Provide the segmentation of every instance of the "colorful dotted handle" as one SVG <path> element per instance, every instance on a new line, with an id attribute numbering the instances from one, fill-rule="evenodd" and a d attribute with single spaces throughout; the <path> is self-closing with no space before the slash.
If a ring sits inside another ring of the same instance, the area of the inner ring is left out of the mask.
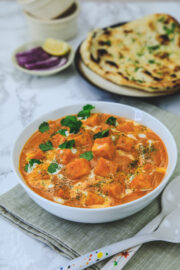
<path id="1" fill-rule="evenodd" d="M 82 256 L 77 258 L 71 261 L 64 266 L 62 266 L 58 269 L 61 270 L 80 270 L 86 268 L 91 265 L 111 256 L 112 256 L 112 251 L 107 249 L 108 248 L 102 248 L 101 250 L 97 250 Z"/>

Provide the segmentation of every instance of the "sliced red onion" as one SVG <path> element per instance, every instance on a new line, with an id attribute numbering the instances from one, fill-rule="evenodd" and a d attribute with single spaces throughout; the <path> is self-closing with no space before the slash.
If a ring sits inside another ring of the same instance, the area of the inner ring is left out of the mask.
<path id="1" fill-rule="evenodd" d="M 25 64 L 25 68 L 29 69 L 30 70 L 46 69 L 50 68 L 59 64 L 60 63 L 60 59 L 57 57 L 51 57 L 47 59 L 42 61 L 38 61 L 34 63 L 27 63 Z"/>
<path id="2" fill-rule="evenodd" d="M 58 66 L 60 67 L 66 64 L 68 60 L 68 58 L 67 57 L 63 57 L 59 59 L 61 60 L 60 61 Z"/>
<path id="3" fill-rule="evenodd" d="M 29 54 L 25 56 L 16 56 L 19 66 L 20 65 L 24 67 L 25 65 L 30 63 L 34 63 L 38 61 L 42 61 L 50 58 L 51 56 L 42 50 L 40 51 L 37 52 L 37 50 L 35 54 L 35 51 L 33 54 Z"/>
<path id="4" fill-rule="evenodd" d="M 43 52 L 46 52 L 40 47 L 35 47 L 37 48 L 33 48 L 22 52 L 17 53 L 16 55 L 17 57 L 22 56 L 26 56 L 35 54 L 39 54 Z"/>

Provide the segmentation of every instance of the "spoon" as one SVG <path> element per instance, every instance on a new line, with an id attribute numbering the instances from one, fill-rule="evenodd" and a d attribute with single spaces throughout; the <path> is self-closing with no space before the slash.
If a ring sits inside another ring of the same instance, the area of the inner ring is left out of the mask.
<path id="1" fill-rule="evenodd" d="M 151 221 L 142 229 L 135 236 L 140 235 L 146 233 L 153 232 L 158 226 L 164 217 L 166 216 L 179 206 L 180 208 L 180 195 L 179 197 L 180 191 L 180 176 L 177 176 L 176 178 L 167 185 L 163 192 L 161 200 L 162 209 L 161 213 L 157 216 Z M 128 250 L 128 257 L 125 258 L 121 253 L 115 256 L 108 262 L 107 262 L 101 270 L 110 270 L 117 269 L 117 264 L 118 266 L 118 270 L 121 270 L 134 255 L 139 249 L 142 245 L 138 245 Z"/>
<path id="2" fill-rule="evenodd" d="M 60 270 L 79 270 L 84 269 L 97 262 L 105 259 L 119 252 L 136 245 L 152 241 L 165 241 L 175 243 L 180 243 L 180 208 L 177 208 L 167 216 L 164 219 L 156 231 L 151 233 L 144 234 L 132 237 L 128 239 L 120 241 L 110 245 L 91 252 L 81 256 L 71 261 L 67 264 L 65 265 L 60 267 Z"/>

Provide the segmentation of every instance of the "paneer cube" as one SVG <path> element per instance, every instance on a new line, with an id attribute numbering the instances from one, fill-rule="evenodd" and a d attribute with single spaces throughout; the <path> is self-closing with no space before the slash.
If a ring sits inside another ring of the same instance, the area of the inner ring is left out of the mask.
<path id="1" fill-rule="evenodd" d="M 53 147 L 57 148 L 59 145 L 65 142 L 65 137 L 62 135 L 58 133 L 59 134 L 54 135 L 51 139 L 51 141 L 53 145 Z"/>
<path id="2" fill-rule="evenodd" d="M 134 178 L 130 184 L 130 188 L 137 190 L 148 190 L 152 188 L 151 182 L 148 176 L 140 174 L 138 175 Z"/>
<path id="3" fill-rule="evenodd" d="M 66 164 L 70 162 L 75 156 L 70 149 L 61 149 L 61 151 L 60 149 L 56 155 L 56 159 L 58 163 Z"/>
<path id="4" fill-rule="evenodd" d="M 88 192 L 88 194 L 86 198 L 85 203 L 87 206 L 102 204 L 104 203 L 104 198 L 97 194 L 92 192 Z"/>
<path id="5" fill-rule="evenodd" d="M 118 130 L 124 132 L 133 132 L 134 130 L 134 126 L 133 122 L 127 122 L 123 123 L 119 123 L 119 125 L 115 128 Z"/>
<path id="6" fill-rule="evenodd" d="M 63 199 L 69 199 L 70 197 L 70 192 L 68 187 L 64 186 L 62 189 L 62 187 L 58 189 L 57 194 L 57 196 Z"/>
<path id="7" fill-rule="evenodd" d="M 29 152 L 26 154 L 26 158 L 27 162 L 31 159 L 38 159 L 39 160 L 44 158 L 45 157 L 45 153 L 41 150 L 39 149 L 37 149 L 31 152 Z"/>
<path id="8" fill-rule="evenodd" d="M 121 196 L 125 189 L 124 190 L 124 185 L 120 183 L 111 183 L 113 184 L 106 185 L 103 187 L 103 191 L 108 195 L 116 199 L 120 199 Z"/>
<path id="9" fill-rule="evenodd" d="M 103 158 L 102 157 L 100 158 L 99 159 L 95 168 L 94 171 L 95 174 L 100 176 L 107 177 L 115 173 L 117 169 L 117 165 L 111 161 Z"/>
<path id="10" fill-rule="evenodd" d="M 135 143 L 136 142 L 132 139 L 128 137 L 122 136 L 120 137 L 119 138 L 117 142 L 117 149 L 121 149 L 122 150 L 127 151 L 127 152 L 132 150 Z"/>
<path id="11" fill-rule="evenodd" d="M 71 179 L 76 179 L 81 177 L 85 175 L 88 175 L 90 173 L 91 169 L 89 161 L 83 158 L 78 158 L 80 159 L 77 159 L 67 164 L 66 168 L 66 172 L 67 176 Z"/>
<path id="12" fill-rule="evenodd" d="M 93 114 L 88 118 L 87 119 L 87 120 L 83 122 L 86 124 L 86 125 L 94 127 L 95 126 L 99 124 L 100 122 L 100 115 L 98 114 Z"/>
<path id="13" fill-rule="evenodd" d="M 83 133 L 81 134 L 76 137 L 75 138 L 75 144 L 77 147 L 89 145 L 92 145 L 92 140 L 89 134 L 87 133 L 83 134 L 85 133 Z"/>
<path id="14" fill-rule="evenodd" d="M 106 138 L 98 138 L 96 139 L 92 148 L 92 150 L 93 154 L 97 157 L 103 157 L 108 159 L 112 159 L 114 155 L 115 151 L 115 147 L 112 141 L 109 137 L 104 137 Z"/>
<path id="15" fill-rule="evenodd" d="M 119 151 L 121 150 L 117 150 L 116 153 L 116 161 L 118 165 L 118 171 L 127 172 L 129 170 L 131 162 L 133 161 L 127 156 L 119 154 Z"/>

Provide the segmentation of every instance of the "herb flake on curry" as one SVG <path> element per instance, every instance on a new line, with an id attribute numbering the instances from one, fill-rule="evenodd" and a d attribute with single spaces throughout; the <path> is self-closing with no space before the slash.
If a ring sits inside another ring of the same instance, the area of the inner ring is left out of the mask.
<path id="1" fill-rule="evenodd" d="M 56 120 L 50 120 L 41 124 L 38 129 L 30 138 L 26 143 L 21 153 L 19 169 L 27 185 L 34 191 L 45 198 L 69 206 L 87 208 L 96 208 L 109 207 L 126 203 L 137 199 L 152 191 L 160 184 L 166 173 L 166 169 L 168 164 L 168 157 L 165 145 L 158 135 L 154 133 L 151 129 L 132 120 L 104 113 L 93 113 L 94 106 L 87 103 L 77 115 L 69 115 Z"/>

